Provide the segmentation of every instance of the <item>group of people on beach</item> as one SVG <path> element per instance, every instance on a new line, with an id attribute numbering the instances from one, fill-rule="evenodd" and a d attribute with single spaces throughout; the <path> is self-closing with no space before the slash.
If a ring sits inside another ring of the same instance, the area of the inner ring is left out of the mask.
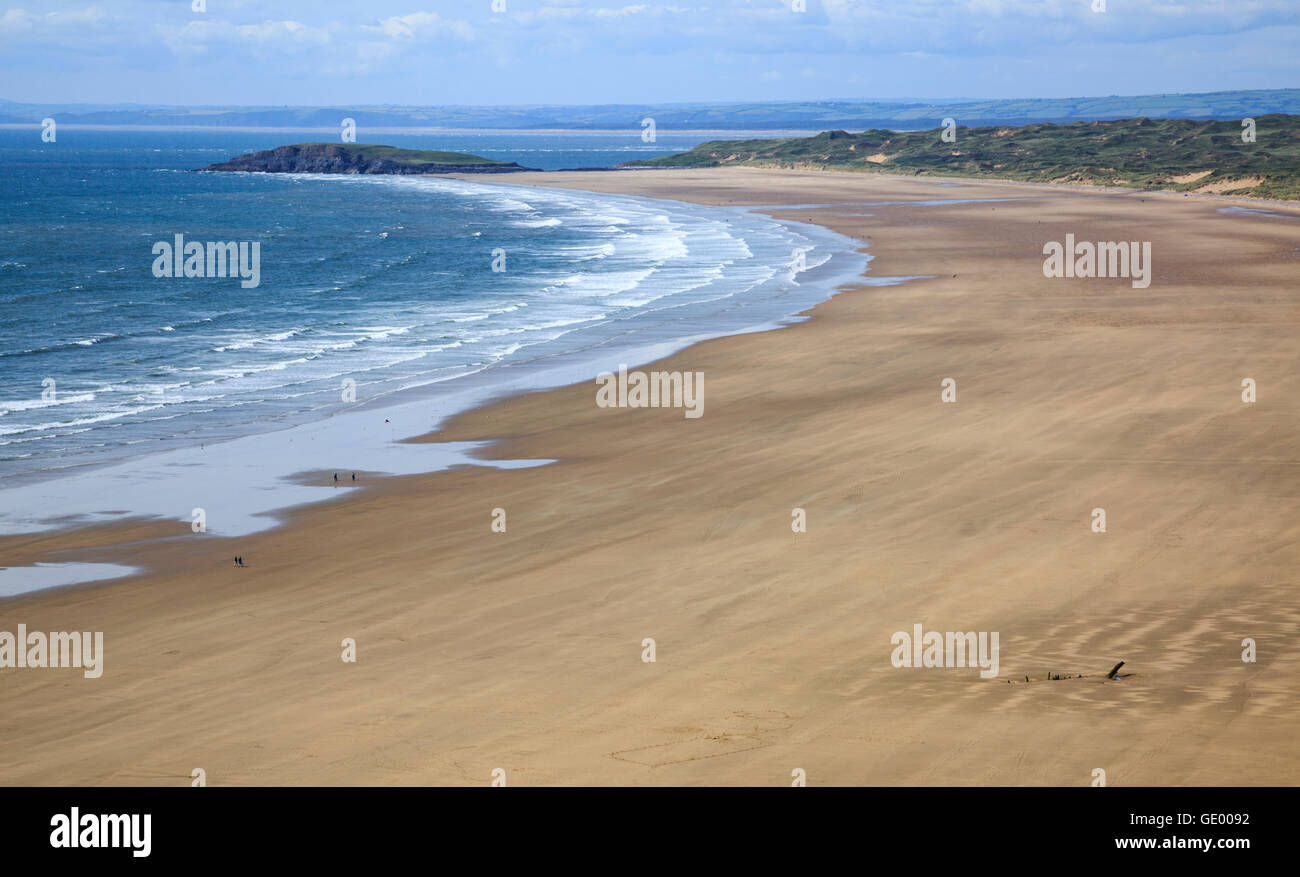
<path id="1" fill-rule="evenodd" d="M 234 566 L 239 567 L 245 567 L 242 557 L 236 556 L 234 559 Z M 337 471 L 333 476 L 333 480 L 338 483 L 339 479 Z M 351 473 L 351 480 L 356 482 L 356 477 L 355 473 Z"/>
<path id="2" fill-rule="evenodd" d="M 245 567 L 242 557 L 236 556 L 234 559 L 234 566 L 239 567 Z M 337 471 L 333 476 L 333 480 L 338 483 L 339 479 Z M 356 481 L 356 477 L 355 473 L 351 473 L 351 480 L 355 482 Z"/>

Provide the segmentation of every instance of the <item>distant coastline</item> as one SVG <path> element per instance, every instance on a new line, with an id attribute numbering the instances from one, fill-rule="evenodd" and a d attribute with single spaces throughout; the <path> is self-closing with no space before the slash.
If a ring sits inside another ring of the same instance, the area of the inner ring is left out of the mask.
<path id="1" fill-rule="evenodd" d="M 60 125 L 108 123 L 180 127 L 198 119 L 218 127 L 310 127 L 337 130 L 342 119 L 349 118 L 366 131 L 398 127 L 441 127 L 450 130 L 587 130 L 637 128 L 645 117 L 653 118 L 660 130 L 716 130 L 736 133 L 763 130 L 897 129 L 924 130 L 950 115 L 966 125 L 1016 125 L 1104 120 L 1143 116 L 1155 118 L 1228 119 L 1272 113 L 1300 113 L 1300 89 L 1229 90 L 1207 93 L 1083 96 L 1060 98 L 948 98 L 852 99 L 580 105 L 417 106 L 374 105 L 314 106 L 179 106 L 0 101 L 0 123 L 37 123 L 45 116 L 57 117 Z"/>
<path id="2" fill-rule="evenodd" d="M 560 134 L 587 135 L 616 135 L 641 137 L 640 127 L 606 128 L 562 127 L 558 128 L 470 128 L 439 126 L 366 126 L 365 132 L 375 135 L 490 135 L 545 136 Z M 310 133 L 337 136 L 339 126 L 271 126 L 91 124 L 68 122 L 60 124 L 60 130 L 141 132 L 209 132 L 270 134 L 279 133 Z M 727 129 L 711 128 L 689 129 L 673 128 L 672 133 L 679 136 L 738 135 L 783 137 L 815 135 L 823 130 L 819 128 L 797 129 L 773 128 L 751 129 Z M 0 122 L 0 130 L 41 130 L 40 122 Z"/>

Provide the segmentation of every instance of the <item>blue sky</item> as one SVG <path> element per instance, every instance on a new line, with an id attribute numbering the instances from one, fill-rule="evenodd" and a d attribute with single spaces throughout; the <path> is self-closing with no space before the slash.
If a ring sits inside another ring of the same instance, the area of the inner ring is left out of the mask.
<path id="1" fill-rule="evenodd" d="M 1299 87 L 1300 0 L 1107 0 L 1105 12 L 1093 11 L 1094 0 L 806 0 L 806 11 L 797 11 L 798 0 L 682 0 L 625 4 L 594 0 L 504 0 L 505 12 L 493 12 L 493 0 L 348 0 L 206 0 L 206 12 L 193 12 L 191 0 L 108 0 L 100 2 L 0 2 L 0 97 L 18 101 L 227 105 L 643 103 L 861 98 L 1049 97 Z"/>

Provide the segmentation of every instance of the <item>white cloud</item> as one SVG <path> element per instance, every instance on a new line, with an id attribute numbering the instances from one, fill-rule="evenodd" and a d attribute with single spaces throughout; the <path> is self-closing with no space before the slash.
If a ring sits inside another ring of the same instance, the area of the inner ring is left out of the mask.
<path id="1" fill-rule="evenodd" d="M 33 13 L 21 8 L 8 8 L 0 19 L 0 35 L 23 33 L 30 39 L 44 39 L 53 40 L 83 32 L 109 20 L 109 16 L 100 7 L 92 6 L 84 8 L 62 11 L 58 10 L 44 13 Z"/>
<path id="2" fill-rule="evenodd" d="M 274 21 L 269 20 L 255 23 L 239 24 L 215 18 L 204 18 L 190 21 L 181 26 L 159 25 L 158 29 L 166 45 L 176 54 L 188 54 L 215 49 L 247 49 L 263 54 L 269 51 L 297 52 L 330 45 L 333 38 L 329 30 L 290 20 Z"/>
<path id="3" fill-rule="evenodd" d="M 419 41 L 427 41 L 445 35 L 450 35 L 462 40 L 472 40 L 475 36 L 473 28 L 467 22 L 444 19 L 435 12 L 417 12 L 411 14 L 380 19 L 378 27 L 365 26 L 364 30 L 381 32 L 389 38 Z"/>

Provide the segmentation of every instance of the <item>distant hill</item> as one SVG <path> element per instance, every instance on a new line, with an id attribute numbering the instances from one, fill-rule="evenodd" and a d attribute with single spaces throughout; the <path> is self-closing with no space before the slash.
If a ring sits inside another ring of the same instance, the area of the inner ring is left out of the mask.
<path id="1" fill-rule="evenodd" d="M 1242 195 L 1280 199 L 1300 199 L 1300 116 L 1275 114 L 1256 117 L 1255 143 L 1243 142 L 1242 122 L 1138 118 L 1112 121 L 955 128 L 955 142 L 944 142 L 942 128 L 915 132 L 869 130 L 856 134 L 837 129 L 806 138 L 710 141 L 683 153 L 627 163 L 623 167 L 699 168 L 738 165 L 836 169 L 854 171 L 1000 178 L 1013 180 L 1094 184 Z"/>
<path id="2" fill-rule="evenodd" d="M 205 171 L 234 171 L 280 173 L 397 174 L 402 175 L 444 173 L 497 173 L 531 170 L 512 162 L 497 161 L 469 154 L 395 148 L 391 146 L 327 143 L 301 143 L 243 155 L 225 162 L 217 163 L 201 169 Z"/>
<path id="3" fill-rule="evenodd" d="M 428 127 L 510 129 L 639 129 L 642 118 L 653 117 L 659 129 L 728 130 L 810 130 L 882 128 L 912 130 L 931 128 L 950 116 L 962 125 L 977 126 L 1103 120 L 1137 117 L 1228 120 L 1273 113 L 1300 114 L 1300 88 L 1195 94 L 1091 97 L 1054 99 L 866 100 L 834 100 L 795 102 L 573 106 L 457 106 L 423 107 L 371 106 L 317 107 L 202 107 L 0 103 L 0 123 L 35 125 L 49 115 L 63 124 L 246 127 L 339 128 L 342 118 L 352 118 L 361 127 Z"/>

